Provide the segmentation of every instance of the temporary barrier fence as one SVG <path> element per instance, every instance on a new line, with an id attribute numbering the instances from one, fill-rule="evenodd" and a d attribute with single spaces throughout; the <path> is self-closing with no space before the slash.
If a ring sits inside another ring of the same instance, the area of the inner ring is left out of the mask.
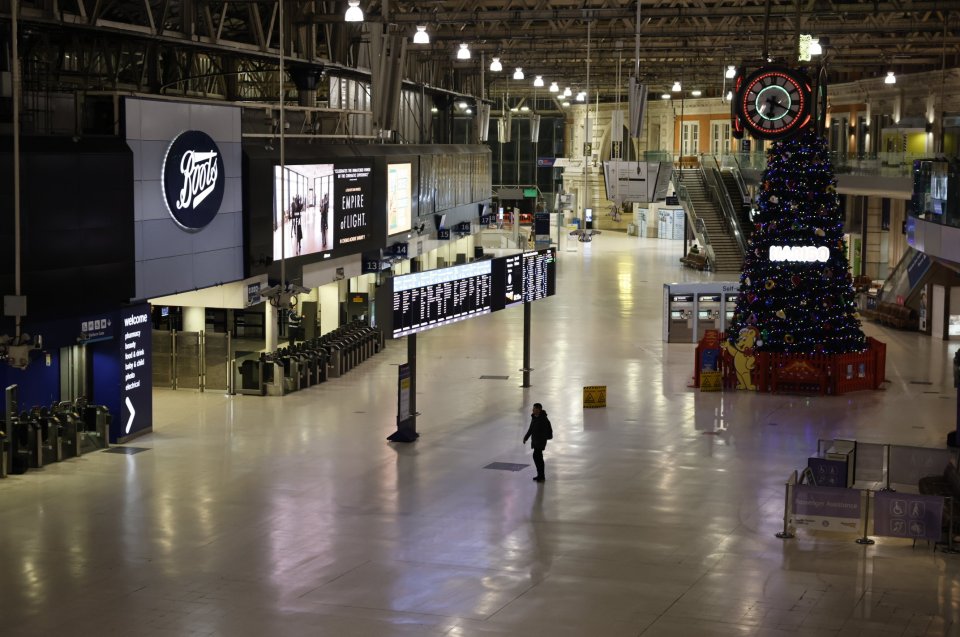
<path id="1" fill-rule="evenodd" d="M 933 475 L 940 475 L 951 460 L 960 467 L 960 455 L 957 451 L 944 448 L 933 448 L 850 441 L 854 446 L 853 458 L 855 463 L 854 484 L 868 487 L 872 490 L 896 490 L 897 487 L 916 488 L 921 478 Z M 818 439 L 817 455 L 821 457 L 838 441 Z"/>
<path id="2" fill-rule="evenodd" d="M 876 389 L 885 381 L 886 344 L 873 338 L 867 337 L 867 350 L 861 353 L 837 354 L 790 354 L 761 352 L 755 353 L 752 379 L 758 391 L 775 393 L 780 392 L 794 392 L 839 395 L 852 391 Z M 718 359 L 719 370 L 722 374 L 724 390 L 737 388 L 738 380 L 732 356 L 723 349 Z M 695 352 L 694 386 L 699 387 L 703 344 L 698 343 Z M 726 335 L 723 331 L 719 335 L 720 342 L 725 341 Z"/>
<path id="3" fill-rule="evenodd" d="M 856 534 L 857 544 L 870 545 L 876 543 L 870 536 L 909 539 L 913 540 L 924 539 L 941 545 L 944 552 L 955 553 L 960 551 L 954 547 L 955 524 L 953 497 L 838 487 L 822 487 L 800 484 L 797 471 L 793 471 L 785 483 L 783 527 L 775 536 L 781 539 L 793 539 L 798 528 Z M 945 516 L 948 524 L 942 524 Z"/>

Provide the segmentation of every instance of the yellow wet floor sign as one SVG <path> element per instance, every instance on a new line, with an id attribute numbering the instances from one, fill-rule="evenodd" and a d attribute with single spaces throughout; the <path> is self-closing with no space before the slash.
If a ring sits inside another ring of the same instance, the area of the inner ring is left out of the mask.
<path id="1" fill-rule="evenodd" d="M 607 386 L 583 386 L 583 408 L 599 408 L 606 407 Z"/>

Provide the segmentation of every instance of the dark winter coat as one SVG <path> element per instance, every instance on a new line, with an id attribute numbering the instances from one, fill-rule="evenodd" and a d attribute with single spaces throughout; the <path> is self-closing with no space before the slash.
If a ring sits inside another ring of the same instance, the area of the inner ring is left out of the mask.
<path id="1" fill-rule="evenodd" d="M 532 439 L 532 448 L 541 450 L 545 449 L 548 440 L 553 438 L 552 426 L 547 416 L 547 411 L 541 410 L 539 416 L 531 416 L 531 422 L 527 432 L 523 438 L 524 444 L 528 439 Z"/>

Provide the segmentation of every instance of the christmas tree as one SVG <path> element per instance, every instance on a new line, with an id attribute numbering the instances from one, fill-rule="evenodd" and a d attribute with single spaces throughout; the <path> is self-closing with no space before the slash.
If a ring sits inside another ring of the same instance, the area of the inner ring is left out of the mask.
<path id="1" fill-rule="evenodd" d="M 756 351 L 792 353 L 843 353 L 864 351 L 867 347 L 855 305 L 835 180 L 824 139 L 808 129 L 793 138 L 775 143 L 770 150 L 761 189 L 756 198 L 755 228 L 745 255 L 735 315 L 727 334 L 733 344 L 743 328 L 756 328 Z"/>

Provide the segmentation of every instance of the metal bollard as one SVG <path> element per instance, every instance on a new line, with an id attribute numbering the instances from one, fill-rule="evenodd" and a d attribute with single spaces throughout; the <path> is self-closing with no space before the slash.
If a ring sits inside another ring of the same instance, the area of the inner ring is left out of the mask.
<path id="1" fill-rule="evenodd" d="M 876 542 L 868 537 L 867 536 L 867 530 L 869 522 L 870 502 L 870 491 L 861 491 L 861 494 L 866 494 L 866 503 L 864 508 L 863 529 L 863 536 L 857 539 L 856 543 L 863 545 L 872 545 Z"/>
<path id="2" fill-rule="evenodd" d="M 791 476 L 785 484 L 785 499 L 783 523 L 783 530 L 776 533 L 776 537 L 782 539 L 793 539 L 796 535 L 790 530 L 789 523 L 791 496 L 793 488 L 797 481 L 797 472 L 795 469 Z"/>

